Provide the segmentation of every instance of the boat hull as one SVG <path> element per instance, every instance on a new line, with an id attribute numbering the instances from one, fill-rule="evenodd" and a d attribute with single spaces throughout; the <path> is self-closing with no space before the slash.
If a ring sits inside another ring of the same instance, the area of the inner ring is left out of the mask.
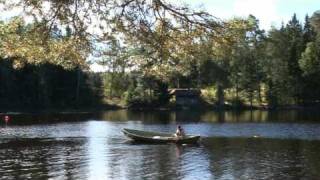
<path id="1" fill-rule="evenodd" d="M 172 134 L 166 133 L 161 133 L 145 131 L 136 130 L 124 128 L 122 131 L 126 136 L 135 141 L 149 143 L 169 143 L 186 144 L 190 144 L 197 143 L 200 138 L 200 136 L 197 136 L 187 135 L 183 137 L 177 137 Z"/>

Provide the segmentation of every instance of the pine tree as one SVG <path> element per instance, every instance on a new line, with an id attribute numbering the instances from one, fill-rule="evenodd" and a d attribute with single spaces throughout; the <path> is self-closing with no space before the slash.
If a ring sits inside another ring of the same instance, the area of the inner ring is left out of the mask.
<path id="1" fill-rule="evenodd" d="M 310 19 L 308 15 L 306 15 L 305 18 L 305 23 L 303 29 L 303 35 L 304 47 L 306 47 L 307 43 L 314 41 L 315 41 L 316 35 L 316 33 L 314 29 L 311 24 Z"/>

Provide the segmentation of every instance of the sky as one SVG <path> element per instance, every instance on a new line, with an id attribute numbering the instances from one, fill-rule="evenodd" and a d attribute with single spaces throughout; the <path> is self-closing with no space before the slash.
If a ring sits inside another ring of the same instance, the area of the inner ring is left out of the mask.
<path id="1" fill-rule="evenodd" d="M 200 7 L 203 8 L 213 15 L 223 20 L 229 19 L 233 17 L 246 17 L 251 14 L 257 17 L 260 21 L 260 26 L 262 29 L 269 30 L 272 25 L 278 27 L 280 26 L 282 22 L 286 23 L 292 17 L 293 13 L 296 13 L 299 20 L 303 21 L 306 14 L 312 15 L 315 11 L 320 10 L 320 0 L 164 0 L 173 3 L 182 2 L 188 4 L 192 7 L 196 8 Z M 17 10 L 9 12 L 1 11 L 0 14 L 0 20 L 4 20 L 9 18 L 15 15 L 19 14 L 19 10 L 15 9 Z M 2 9 L 2 5 L 0 3 L 0 9 Z"/>
<path id="2" fill-rule="evenodd" d="M 184 2 L 191 5 L 193 7 L 201 7 L 205 9 L 213 15 L 223 20 L 232 18 L 233 17 L 247 17 L 250 13 L 256 17 L 260 20 L 260 27 L 266 30 L 270 29 L 271 26 L 280 27 L 282 22 L 286 23 L 292 18 L 293 13 L 296 13 L 299 20 L 304 21 L 305 16 L 307 13 L 310 17 L 315 11 L 320 10 L 320 0 L 181 0 Z"/>

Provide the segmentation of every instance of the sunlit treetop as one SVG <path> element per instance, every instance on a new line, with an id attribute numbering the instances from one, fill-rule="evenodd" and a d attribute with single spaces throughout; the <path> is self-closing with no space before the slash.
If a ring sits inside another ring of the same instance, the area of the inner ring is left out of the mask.
<path id="1" fill-rule="evenodd" d="M 146 31 L 147 30 L 154 30 L 155 26 L 159 21 L 163 22 L 169 19 L 172 22 L 170 28 L 178 30 L 185 27 L 187 25 L 200 26 L 212 31 L 217 31 L 221 24 L 217 18 L 202 10 L 196 11 L 186 6 L 174 5 L 163 0 L 89 0 L 17 0 L 3 2 L 8 9 L 17 8 L 22 8 L 25 15 L 31 16 L 37 22 L 44 22 L 47 24 L 49 32 L 53 27 L 55 25 L 69 25 L 74 31 L 74 35 L 81 36 L 90 34 L 95 36 L 100 35 L 107 35 L 113 32 L 125 31 L 132 34 Z"/>
<path id="2" fill-rule="evenodd" d="M 15 68 L 20 68 L 27 64 L 31 64 L 38 65 L 42 64 L 47 63 L 58 65 L 63 67 L 66 69 L 70 69 L 81 66 L 81 67 L 85 68 L 85 61 L 88 51 L 82 46 L 86 46 L 82 40 L 76 37 L 55 37 L 51 35 L 49 36 L 45 33 L 47 29 L 45 25 L 41 23 L 35 23 L 26 25 L 22 18 L 13 18 L 10 22 L 6 23 L 0 23 L 0 56 L 3 58 L 12 60 Z"/>
<path id="3" fill-rule="evenodd" d="M 88 52 L 92 51 L 92 47 L 98 42 L 106 42 L 111 40 L 116 36 L 124 36 L 127 40 L 136 41 L 157 50 L 160 58 L 161 63 L 164 58 L 166 45 L 168 41 L 174 41 L 181 32 L 192 31 L 199 29 L 204 32 L 209 33 L 213 36 L 218 37 L 223 31 L 223 22 L 203 10 L 194 10 L 184 5 L 178 5 L 170 3 L 164 0 L 98 0 L 17 0 L 13 1 L 2 1 L 7 10 L 11 10 L 15 8 L 22 9 L 25 17 L 31 17 L 33 22 L 42 24 L 41 37 L 36 38 L 46 41 L 53 31 L 55 27 L 62 28 L 70 27 L 71 32 L 68 41 L 72 40 L 81 42 L 81 47 L 83 51 Z M 21 49 L 17 48 L 11 55 L 22 53 Z M 68 43 L 62 43 L 64 46 Z M 28 57 L 33 58 L 30 54 Z M 32 51 L 27 51 L 31 54 Z"/>
<path id="4" fill-rule="evenodd" d="M 315 31 L 316 29 L 319 33 L 320 31 L 320 10 L 318 11 L 316 11 L 311 18 L 311 24 L 315 27 Z"/>

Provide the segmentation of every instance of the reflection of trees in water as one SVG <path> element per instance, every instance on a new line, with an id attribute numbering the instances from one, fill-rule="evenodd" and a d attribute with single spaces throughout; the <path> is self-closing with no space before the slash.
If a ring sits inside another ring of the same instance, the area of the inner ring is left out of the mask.
<path id="1" fill-rule="evenodd" d="M 1 178 L 8 179 L 27 179 L 28 177 L 43 178 L 45 179 L 48 178 L 45 163 L 45 158 L 39 153 L 33 153 L 37 151 L 30 146 L 30 144 L 34 144 L 36 146 L 40 142 L 33 143 L 33 141 L 27 139 L 23 140 L 10 140 L 6 143 L 0 144 L 0 170 Z M 35 173 L 41 169 L 41 173 L 37 174 Z"/>
<path id="2" fill-rule="evenodd" d="M 91 118 L 94 115 L 91 113 L 42 113 L 44 114 L 39 113 L 41 114 L 22 114 L 10 115 L 11 119 L 9 123 L 9 125 L 23 125 L 42 124 L 48 124 L 60 122 L 68 122 L 85 121 Z M 2 122 L 2 118 L 0 122 L 1 124 Z"/>
<path id="3" fill-rule="evenodd" d="M 194 163 L 191 167 L 188 162 L 196 161 L 197 157 L 192 154 L 188 154 L 191 148 L 199 148 L 197 147 L 186 147 L 181 145 L 177 146 L 174 144 L 138 144 L 134 143 L 116 147 L 115 148 L 111 148 L 110 153 L 114 155 L 109 158 L 108 167 L 110 167 L 110 171 L 109 178 L 114 179 L 180 179 L 189 176 L 187 170 L 194 167 Z"/>
<path id="4" fill-rule="evenodd" d="M 129 121 L 127 120 L 134 121 L 142 121 L 145 123 L 153 123 L 155 122 L 168 123 L 172 121 L 175 121 L 174 112 L 166 111 L 142 111 L 124 110 L 116 110 L 112 111 L 107 111 L 98 114 L 98 118 L 105 120 L 112 121 Z"/>
<path id="5" fill-rule="evenodd" d="M 98 118 L 111 121 L 125 121 L 129 120 L 138 121 L 142 121 L 146 123 L 168 123 L 175 122 L 173 123 L 182 122 L 195 122 L 199 121 L 220 122 L 259 122 L 267 120 L 267 112 L 265 111 L 205 111 L 189 111 L 185 110 L 179 111 L 143 111 L 121 110 L 115 111 L 108 111 L 101 113 Z"/>
<path id="6" fill-rule="evenodd" d="M 85 156 L 85 150 L 84 145 L 87 141 L 84 139 L 64 139 L 60 140 L 54 140 L 51 146 L 43 148 L 46 151 L 42 154 L 45 158 L 45 164 L 47 169 L 47 173 L 50 178 L 73 179 L 78 179 L 86 176 L 85 164 L 82 163 L 86 161 Z"/>
<path id="7" fill-rule="evenodd" d="M 318 141 L 308 141 L 306 142 L 302 141 L 301 143 L 301 147 L 302 155 L 304 158 L 302 159 L 304 164 L 308 167 L 310 176 L 319 177 L 320 177 L 320 172 L 319 174 L 320 166 L 320 154 L 319 156 L 320 148 L 320 142 Z"/>
<path id="8" fill-rule="evenodd" d="M 146 124 L 158 123 L 167 124 L 171 123 L 192 122 L 225 122 L 298 122 L 313 121 L 318 122 L 320 115 L 320 111 L 304 110 L 294 110 L 264 111 L 260 110 L 228 111 L 196 111 L 192 110 L 172 111 L 144 111 L 122 110 L 111 110 L 97 113 L 54 113 L 32 114 L 22 114 L 12 115 L 9 125 L 18 124 L 16 125 L 42 123 L 53 123 L 67 121 L 69 122 L 74 121 L 85 121 L 91 119 L 114 121 L 140 121 Z M 1 120 L 0 123 L 4 123 Z"/>
<path id="9" fill-rule="evenodd" d="M 68 145 L 66 146 L 62 146 L 65 148 L 60 150 L 61 152 L 62 161 L 64 165 L 64 171 L 65 173 L 64 178 L 73 179 L 78 179 L 86 177 L 87 172 L 86 171 L 86 165 L 87 158 L 85 153 L 86 149 L 87 139 L 78 139 L 80 140 L 76 140 L 76 142 L 68 143 Z"/>
<path id="10" fill-rule="evenodd" d="M 268 112 L 264 111 L 255 110 L 251 111 L 247 110 L 249 111 L 208 111 L 204 112 L 201 116 L 201 120 L 203 121 L 212 122 L 264 122 L 267 120 L 267 116 Z"/>
<path id="11" fill-rule="evenodd" d="M 52 139 L 21 139 L 19 140 L 11 140 L 8 142 L 0 145 L 0 156 L 1 162 L 0 171 L 3 177 L 7 177 L 4 179 L 47 179 L 51 178 L 74 179 L 81 177 L 79 173 L 83 167 L 82 163 L 83 159 L 78 155 L 83 153 L 80 149 L 82 142 L 71 140 L 63 140 L 59 141 Z"/>
<path id="12" fill-rule="evenodd" d="M 309 157 L 304 154 L 306 149 L 310 150 L 313 152 L 316 150 L 312 144 L 313 143 L 294 140 L 282 140 L 260 139 L 238 139 L 216 138 L 208 139 L 204 142 L 204 146 L 208 152 L 210 161 L 210 170 L 216 179 L 292 179 L 294 178 L 299 179 L 308 178 L 306 179 L 312 179 L 320 176 L 319 172 L 314 171 L 314 164 L 318 164 L 319 168 L 319 155 L 313 154 L 313 156 Z M 318 146 L 320 145 L 317 141 Z"/>
<path id="13" fill-rule="evenodd" d="M 115 174 L 114 178 L 118 178 L 118 176 L 123 177 L 127 179 L 145 179 L 143 178 L 152 179 L 167 179 L 173 178 L 178 176 L 176 171 L 179 166 L 177 165 L 178 161 L 176 155 L 176 151 L 175 146 L 166 144 L 160 145 L 128 144 L 128 146 L 123 148 L 120 154 L 116 148 L 114 153 L 120 156 L 113 156 L 110 162 L 110 166 L 113 172 L 119 172 L 119 174 Z"/>
<path id="14" fill-rule="evenodd" d="M 145 123 L 162 123 L 197 122 L 201 121 L 210 122 L 263 122 L 282 121 L 286 122 L 307 121 L 318 121 L 320 115 L 320 111 L 298 110 L 286 110 L 276 111 L 254 110 L 242 110 L 237 111 L 233 110 L 225 111 L 210 111 L 192 110 L 170 111 L 143 111 L 121 110 L 117 110 L 113 111 L 108 111 L 101 113 L 98 118 L 111 121 L 126 121 L 130 120 L 137 121 L 142 121 Z"/>
<path id="15" fill-rule="evenodd" d="M 88 144 L 87 139 L 79 138 L 71 138 L 53 139 L 49 138 L 47 139 L 10 139 L 5 142 L 0 142 L 0 173 L 4 179 L 47 179 L 51 178 L 72 179 L 88 178 L 88 175 L 93 172 L 90 166 L 91 157 L 88 157 L 88 146 L 99 151 L 95 157 L 99 159 L 102 163 L 95 162 L 96 165 L 101 165 L 97 170 L 101 171 L 102 178 L 109 179 L 200 179 L 317 179 L 320 175 L 319 169 L 320 167 L 320 141 L 284 140 L 253 138 L 204 138 L 201 146 L 185 146 L 170 144 L 130 144 L 118 143 L 114 139 L 96 138 L 91 140 L 97 140 L 101 147 Z M 104 150 L 100 151 L 102 147 Z"/>

